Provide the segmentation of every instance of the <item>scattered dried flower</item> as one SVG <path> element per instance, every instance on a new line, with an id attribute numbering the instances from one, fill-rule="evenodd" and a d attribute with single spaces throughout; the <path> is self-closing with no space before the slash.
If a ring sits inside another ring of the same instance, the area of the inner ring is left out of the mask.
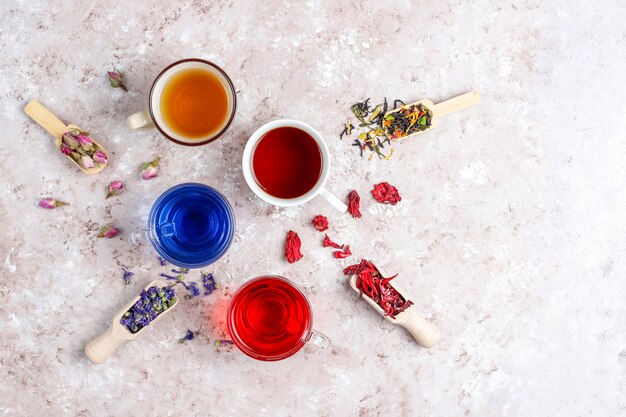
<path id="1" fill-rule="evenodd" d="M 333 256 L 338 259 L 346 258 L 347 257 L 352 255 L 349 245 L 345 245 L 345 247 L 343 250 L 335 251 L 333 252 Z"/>
<path id="2" fill-rule="evenodd" d="M 79 144 L 78 140 L 76 138 L 72 133 L 72 131 L 67 131 L 69 132 L 64 133 L 62 137 L 62 143 L 66 145 L 72 149 L 73 150 L 77 148 L 78 148 Z"/>
<path id="3" fill-rule="evenodd" d="M 107 193 L 106 197 L 107 199 L 113 196 L 119 195 L 124 189 L 125 188 L 123 182 L 119 180 L 118 180 L 111 182 L 109 186 L 107 188 Z"/>
<path id="4" fill-rule="evenodd" d="M 153 160 L 154 161 L 143 163 L 141 166 L 140 171 L 140 175 L 143 180 L 150 180 L 158 176 L 159 170 L 158 165 L 159 167 L 160 157 Z"/>
<path id="5" fill-rule="evenodd" d="M 179 344 L 183 344 L 193 339 L 194 337 L 194 332 L 190 331 L 192 330 L 187 330 L 186 335 L 181 338 L 178 341 Z"/>
<path id="6" fill-rule="evenodd" d="M 157 256 L 157 260 L 158 259 L 161 266 L 164 266 L 168 264 L 168 262 L 163 258 L 159 256 Z"/>
<path id="7" fill-rule="evenodd" d="M 78 161 L 81 166 L 86 169 L 96 168 L 96 165 L 94 161 L 90 156 L 86 155 L 82 155 L 79 161 Z"/>
<path id="8" fill-rule="evenodd" d="M 396 187 L 393 186 L 386 182 L 382 182 L 375 185 L 372 191 L 373 198 L 379 202 L 384 204 L 388 204 L 395 205 L 402 200 Z"/>
<path id="9" fill-rule="evenodd" d="M 297 233 L 290 230 L 287 235 L 285 250 L 285 257 L 289 263 L 293 263 L 303 258 L 301 251 L 300 253 L 301 245 L 301 241 Z"/>
<path id="10" fill-rule="evenodd" d="M 204 296 L 210 295 L 211 294 L 219 287 L 216 282 L 212 273 L 206 273 L 202 272 L 201 274 L 202 284 L 204 288 Z"/>
<path id="11" fill-rule="evenodd" d="M 220 339 L 215 341 L 216 346 L 221 347 L 225 346 L 234 345 L 234 343 L 232 340 L 226 339 Z"/>
<path id="12" fill-rule="evenodd" d="M 47 209 L 53 209 L 57 207 L 68 205 L 70 205 L 68 203 L 52 198 L 44 198 L 38 203 L 40 207 Z"/>
<path id="13" fill-rule="evenodd" d="M 108 159 L 108 158 L 107 154 L 102 151 L 98 150 L 93 155 L 93 160 L 98 164 L 103 165 L 107 163 Z"/>
<path id="14" fill-rule="evenodd" d="M 112 238 L 116 236 L 120 233 L 119 229 L 110 224 L 102 228 L 98 235 L 98 238 Z"/>
<path id="15" fill-rule="evenodd" d="M 355 218 L 361 218 L 362 216 L 361 212 L 360 211 L 360 197 L 357 191 L 356 190 L 352 190 L 348 195 L 348 212 Z"/>
<path id="16" fill-rule="evenodd" d="M 86 135 L 81 133 L 76 138 L 82 149 L 88 152 L 96 150 L 95 149 L 92 139 Z"/>
<path id="17" fill-rule="evenodd" d="M 325 216 L 321 215 L 317 215 L 312 221 L 312 223 L 315 229 L 321 232 L 327 230 L 329 226 L 329 224 L 328 220 Z"/>
<path id="18" fill-rule="evenodd" d="M 124 267 L 122 267 L 123 273 L 123 279 L 125 286 L 129 284 L 130 284 L 131 279 L 134 274 L 135 273 L 131 272 Z"/>
<path id="19" fill-rule="evenodd" d="M 343 249 L 344 245 L 340 245 L 331 240 L 328 236 L 329 235 L 325 235 L 325 236 L 322 243 L 323 247 L 331 247 L 339 249 Z"/>
<path id="20" fill-rule="evenodd" d="M 68 156 L 71 156 L 72 152 L 72 149 L 68 146 L 65 144 L 61 144 L 61 145 L 59 148 L 60 152 Z"/>
<path id="21" fill-rule="evenodd" d="M 107 74 L 111 87 L 116 88 L 120 88 L 124 91 L 127 92 L 128 90 L 126 86 L 124 85 L 123 80 L 122 74 L 117 70 L 113 70 L 115 71 L 108 71 Z"/>

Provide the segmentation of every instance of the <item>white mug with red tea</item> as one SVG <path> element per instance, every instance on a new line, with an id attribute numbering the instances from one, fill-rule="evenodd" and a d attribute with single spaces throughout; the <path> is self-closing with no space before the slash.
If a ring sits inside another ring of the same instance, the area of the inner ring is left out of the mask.
<path id="1" fill-rule="evenodd" d="M 206 60 L 190 58 L 175 62 L 164 69 L 155 79 L 150 92 L 148 109 L 134 114 L 127 118 L 127 126 L 133 130 L 156 127 L 163 136 L 176 143 L 189 146 L 196 146 L 206 144 L 219 138 L 229 127 L 234 117 L 236 106 L 236 96 L 234 87 L 229 77 L 220 67 Z"/>
<path id="2" fill-rule="evenodd" d="M 245 180 L 252 191 L 263 200 L 276 206 L 287 207 L 301 205 L 320 195 L 341 212 L 345 212 L 348 206 L 324 188 L 329 175 L 331 163 L 328 147 L 319 132 L 309 125 L 301 121 L 289 119 L 281 119 L 269 122 L 257 129 L 248 140 L 243 153 L 242 167 Z"/>

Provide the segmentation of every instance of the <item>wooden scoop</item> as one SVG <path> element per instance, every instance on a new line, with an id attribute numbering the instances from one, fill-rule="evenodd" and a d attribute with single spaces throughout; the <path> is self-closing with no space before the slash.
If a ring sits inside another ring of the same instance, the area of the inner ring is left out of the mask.
<path id="1" fill-rule="evenodd" d="M 438 328 L 424 318 L 422 314 L 418 312 L 415 303 L 402 312 L 396 315 L 395 318 L 386 315 L 384 311 L 376 302 L 366 295 L 362 294 L 362 298 L 368 302 L 374 309 L 388 321 L 401 326 L 408 330 L 415 340 L 419 344 L 425 348 L 430 348 L 441 340 L 441 335 Z M 351 275 L 349 282 L 353 290 L 359 294 L 360 292 L 356 285 L 357 275 Z M 392 286 L 399 294 L 403 296 L 405 300 L 414 300 L 407 296 L 405 292 L 399 288 L 394 282 Z"/>
<path id="2" fill-rule="evenodd" d="M 32 119 L 51 134 L 55 139 L 55 147 L 59 149 L 62 142 L 62 137 L 64 134 L 72 129 L 76 129 L 83 130 L 72 124 L 66 126 L 66 125 L 45 107 L 36 100 L 31 100 L 24 108 L 25 113 L 29 115 Z M 100 172 L 106 164 L 102 165 L 98 164 L 93 168 L 88 169 L 84 168 L 70 156 L 62 154 L 60 155 L 64 155 L 84 172 L 88 174 L 95 174 Z M 92 139 L 96 151 L 100 150 L 101 151 L 108 155 L 105 149 L 98 143 Z"/>
<path id="3" fill-rule="evenodd" d="M 427 129 L 414 132 L 407 136 L 401 138 L 393 139 L 391 140 L 398 141 L 411 137 L 428 130 L 437 125 L 439 121 L 439 117 L 467 108 L 480 102 L 480 95 L 477 91 L 472 91 L 447 100 L 439 103 L 435 105 L 430 99 L 424 99 L 411 103 L 406 104 L 396 109 L 389 111 L 384 115 L 386 116 L 398 111 L 402 108 L 409 108 L 418 104 L 421 104 L 432 111 L 431 126 Z"/>
<path id="4" fill-rule="evenodd" d="M 119 322 L 121 318 L 139 299 L 139 294 L 115 314 L 109 328 L 101 335 L 89 342 L 85 347 L 85 354 L 94 363 L 99 364 L 108 359 L 123 342 L 129 340 L 134 340 L 137 338 L 149 328 L 153 327 L 155 323 L 172 310 L 178 303 L 178 296 L 172 306 L 162 312 L 146 326 L 134 334 Z M 161 280 L 155 280 L 146 285 L 145 290 L 153 286 L 160 288 L 168 286 L 167 283 Z"/>

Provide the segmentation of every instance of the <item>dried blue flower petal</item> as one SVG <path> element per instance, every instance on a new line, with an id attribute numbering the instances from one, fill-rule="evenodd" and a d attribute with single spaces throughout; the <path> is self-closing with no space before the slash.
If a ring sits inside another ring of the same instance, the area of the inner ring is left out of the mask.
<path id="1" fill-rule="evenodd" d="M 125 286 L 129 284 L 130 284 L 131 277 L 135 274 L 132 272 L 131 272 L 124 267 L 122 267 L 123 273 L 123 279 Z"/>
<path id="2" fill-rule="evenodd" d="M 198 286 L 197 282 L 191 282 L 188 284 L 181 282 L 189 292 L 186 296 L 187 299 L 198 297 L 200 294 L 200 290 Z"/>
<path id="3" fill-rule="evenodd" d="M 186 335 L 178 340 L 178 343 L 182 344 L 193 339 L 194 337 L 194 332 L 187 330 L 187 331 Z"/>
<path id="4" fill-rule="evenodd" d="M 202 284 L 204 288 L 204 294 L 205 296 L 209 295 L 218 288 L 218 286 L 216 282 L 212 273 L 206 273 L 202 272 L 201 274 Z"/>
<path id="5" fill-rule="evenodd" d="M 189 271 L 189 269 L 184 267 L 181 267 L 180 270 L 172 269 L 171 272 L 177 274 L 187 274 Z"/>
<path id="6" fill-rule="evenodd" d="M 164 266 L 168 264 L 168 262 L 163 258 L 159 256 L 157 256 L 157 258 L 159 261 L 161 266 Z"/>
<path id="7" fill-rule="evenodd" d="M 216 340 L 215 344 L 219 347 L 220 346 L 232 345 L 235 343 L 231 340 L 227 339 L 218 339 L 220 340 Z"/>

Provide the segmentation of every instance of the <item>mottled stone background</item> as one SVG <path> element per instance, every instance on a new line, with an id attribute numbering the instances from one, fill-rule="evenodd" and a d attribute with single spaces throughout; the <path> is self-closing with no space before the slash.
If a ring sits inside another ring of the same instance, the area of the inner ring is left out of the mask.
<path id="1" fill-rule="evenodd" d="M 0 178 L 0 415 L 161 416 L 622 416 L 626 414 L 626 215 L 624 155 L 626 151 L 626 6 L 623 1 L 337 1 L 53 2 L 2 0 L 0 7 Z M 142 231 L 151 204 L 163 190 L 183 181 L 200 181 L 221 189 L 235 207 L 238 234 L 227 256 L 211 267 L 223 289 L 210 297 L 186 301 L 137 341 L 124 345 L 105 365 L 92 365 L 83 354 L 84 344 L 106 328 L 112 315 L 161 271 L 149 244 L 130 245 L 127 234 Z M 247 136 L 264 121 L 275 116 L 295 117 L 314 125 L 326 137 L 334 162 L 328 187 L 343 198 L 353 188 L 362 193 L 363 219 L 341 216 L 319 198 L 301 208 L 277 209 L 262 202 L 247 188 L 238 165 Z M 185 56 L 214 60 L 230 74 L 238 91 L 238 114 L 228 133 L 218 142 L 196 149 L 172 145 L 154 131 L 130 132 L 125 125 L 126 116 L 145 107 L 150 83 L 164 66 Z M 286 275 L 304 287 L 314 305 L 315 327 L 333 339 L 332 349 L 308 348 L 281 363 L 259 363 L 230 348 L 217 348 L 213 341 L 224 336 L 224 314 L 230 294 L 246 279 L 266 272 Z M 337 138 L 352 102 L 368 97 L 442 100 L 472 89 L 480 91 L 483 101 L 478 107 L 444 118 L 436 129 L 397 146 L 391 161 L 359 160 L 349 142 Z M 340 269 L 360 257 L 371 258 L 413 292 L 417 306 L 442 329 L 443 342 L 427 351 L 418 347 L 406 332 L 387 323 L 348 290 Z M 51 137 L 23 113 L 24 104 L 36 97 L 59 116 L 90 131 L 111 153 L 111 164 L 98 176 L 84 176 L 55 152 Z M 330 217 L 332 237 L 351 244 L 355 257 L 334 261 L 308 222 L 319 212 Z M 368 194 L 372 184 L 385 180 L 397 185 L 404 198 L 396 208 L 377 205 Z M 304 260 L 289 266 L 282 257 L 283 239 L 290 228 L 303 238 Z M 139 181 L 137 166 L 155 155 L 163 158 L 161 177 L 149 182 Z M 103 74 L 114 66 L 125 74 L 130 93 L 109 88 Z M 104 200 L 105 186 L 114 179 L 124 179 L 129 190 L 120 197 Z M 95 239 L 98 228 L 114 220 L 124 232 L 113 240 Z M 49 212 L 36 205 L 44 195 L 66 200 L 72 205 Z M 187 329 L 200 330 L 197 338 L 183 346 L 176 343 Z M 121 265 L 137 273 L 131 285 L 123 287 Z"/>

